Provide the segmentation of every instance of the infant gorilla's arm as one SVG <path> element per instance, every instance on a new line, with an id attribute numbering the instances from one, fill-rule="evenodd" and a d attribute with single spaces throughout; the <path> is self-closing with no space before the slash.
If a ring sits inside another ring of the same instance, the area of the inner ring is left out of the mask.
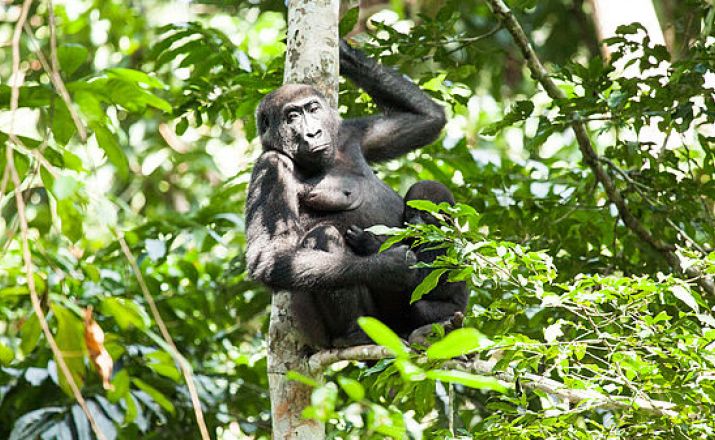
<path id="1" fill-rule="evenodd" d="M 370 232 L 362 229 L 355 225 L 351 225 L 347 230 L 345 236 L 346 242 L 354 253 L 359 256 L 366 256 L 376 254 L 383 243 L 379 238 Z"/>

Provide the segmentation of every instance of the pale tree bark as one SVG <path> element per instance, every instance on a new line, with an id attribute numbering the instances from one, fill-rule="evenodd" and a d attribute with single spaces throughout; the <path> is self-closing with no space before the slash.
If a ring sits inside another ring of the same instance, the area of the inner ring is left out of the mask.
<path id="1" fill-rule="evenodd" d="M 273 293 L 268 340 L 268 373 L 272 413 L 273 439 L 319 440 L 325 437 L 325 426 L 318 421 L 301 418 L 303 409 L 311 403 L 311 387 L 298 382 L 288 380 L 286 374 L 289 370 L 308 376 L 320 377 L 311 374 L 306 353 L 306 343 L 296 329 L 292 304 L 294 297 L 290 292 L 282 291 Z M 288 5 L 288 36 L 285 67 L 284 83 L 302 83 L 314 85 L 324 94 L 332 106 L 337 107 L 339 62 L 338 55 L 338 20 L 339 0 L 289 0 Z"/>

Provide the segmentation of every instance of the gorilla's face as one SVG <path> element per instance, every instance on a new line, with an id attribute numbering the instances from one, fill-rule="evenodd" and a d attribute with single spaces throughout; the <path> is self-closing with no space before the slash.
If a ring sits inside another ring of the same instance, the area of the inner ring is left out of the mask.
<path id="1" fill-rule="evenodd" d="M 286 85 L 266 96 L 259 106 L 257 117 L 261 139 L 264 149 L 277 150 L 289 156 L 301 171 L 311 174 L 317 173 L 328 168 L 334 161 L 340 120 L 335 110 L 331 109 L 322 95 L 310 85 Z"/>
<path id="2" fill-rule="evenodd" d="M 299 168 L 309 171 L 320 171 L 331 165 L 335 155 L 335 128 L 334 114 L 326 105 L 325 101 L 318 96 L 310 96 L 289 102 L 282 107 L 281 138 L 290 139 L 295 151 L 294 159 Z"/>

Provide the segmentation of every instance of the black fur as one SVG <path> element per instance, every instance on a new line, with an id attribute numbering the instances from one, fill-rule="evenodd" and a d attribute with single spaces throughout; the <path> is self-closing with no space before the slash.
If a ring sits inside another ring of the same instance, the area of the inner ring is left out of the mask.
<path id="1" fill-rule="evenodd" d="M 305 85 L 286 85 L 267 95 L 258 107 L 256 117 L 264 151 L 255 164 L 246 204 L 247 261 L 249 274 L 274 289 L 286 289 L 295 293 L 302 330 L 316 346 L 346 346 L 368 341 L 356 325 L 357 316 L 383 314 L 375 306 L 383 292 L 405 291 L 420 275 L 411 267 L 417 259 L 407 246 L 397 246 L 383 253 L 361 256 L 351 251 L 344 238 L 349 225 L 365 228 L 378 224 L 397 227 L 403 223 L 403 200 L 371 171 L 369 163 L 398 157 L 435 140 L 445 122 L 444 110 L 412 83 L 397 73 L 376 63 L 342 41 L 340 47 L 340 70 L 372 96 L 384 114 L 342 121 L 316 89 Z"/>

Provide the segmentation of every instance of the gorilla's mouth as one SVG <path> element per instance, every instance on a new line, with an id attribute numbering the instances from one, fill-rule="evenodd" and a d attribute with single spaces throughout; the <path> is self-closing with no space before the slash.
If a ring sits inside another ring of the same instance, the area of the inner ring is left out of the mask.
<path id="1" fill-rule="evenodd" d="M 328 149 L 331 144 L 329 143 L 326 143 L 322 144 L 310 147 L 309 151 L 312 153 L 315 153 L 322 152 Z"/>

